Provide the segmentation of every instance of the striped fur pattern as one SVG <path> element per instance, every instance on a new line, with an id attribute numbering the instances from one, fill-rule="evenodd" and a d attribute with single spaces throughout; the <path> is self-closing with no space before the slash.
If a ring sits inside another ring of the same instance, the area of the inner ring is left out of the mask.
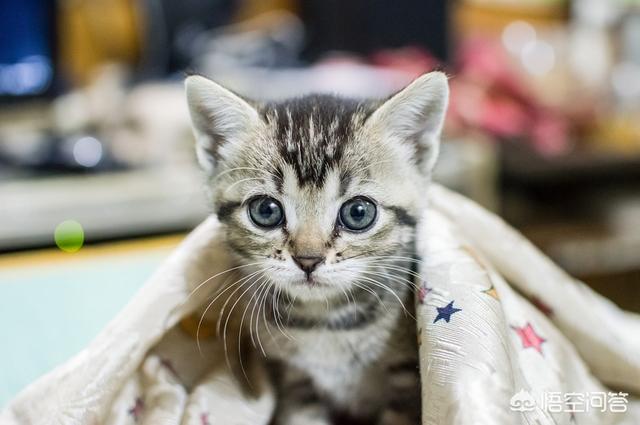
<path id="1" fill-rule="evenodd" d="M 196 137 L 198 157 L 208 176 L 212 206 L 224 228 L 227 242 L 244 273 L 243 291 L 251 302 L 260 304 L 252 337 L 268 359 L 279 396 L 275 424 L 331 424 L 344 417 L 364 423 L 414 424 L 419 421 L 420 405 L 415 326 L 409 313 L 413 308 L 415 228 L 425 206 L 424 194 L 435 159 L 448 96 L 446 77 L 438 72 L 425 75 L 386 101 L 358 101 L 326 95 L 312 95 L 277 103 L 254 104 L 200 76 L 187 78 L 187 95 Z M 376 207 L 375 221 L 364 231 L 351 231 L 339 221 L 341 205 L 360 197 L 371 201 Z M 265 196 L 277 201 L 285 214 L 281 224 L 273 228 L 262 228 L 253 222 L 248 211 L 252 199 Z M 299 258 L 320 258 L 311 273 L 300 265 Z"/>

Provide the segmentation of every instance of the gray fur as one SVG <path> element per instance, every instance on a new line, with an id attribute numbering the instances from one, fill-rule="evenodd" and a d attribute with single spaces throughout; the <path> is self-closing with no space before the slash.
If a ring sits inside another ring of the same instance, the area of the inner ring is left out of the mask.
<path id="1" fill-rule="evenodd" d="M 208 174 L 211 200 L 238 263 L 256 274 L 245 281 L 248 303 L 258 305 L 256 319 L 264 319 L 250 332 L 273 365 L 273 377 L 280 396 L 275 424 L 327 424 L 341 414 L 371 423 L 417 423 L 421 414 L 415 326 L 409 313 L 413 308 L 414 232 L 425 205 L 424 190 L 438 151 L 438 142 L 446 107 L 448 91 L 445 75 L 434 73 L 423 76 L 387 101 L 358 101 L 329 96 L 308 96 L 279 103 L 253 104 L 200 76 L 187 79 L 187 93 L 201 163 Z M 341 204 L 355 197 L 365 197 L 377 204 L 377 217 L 370 229 L 357 233 L 346 230 L 337 219 Z M 284 207 L 285 221 L 275 229 L 259 228 L 250 221 L 247 211 L 248 202 L 258 196 L 270 196 Z M 292 258 L 316 257 L 324 260 L 311 274 L 305 274 Z"/>

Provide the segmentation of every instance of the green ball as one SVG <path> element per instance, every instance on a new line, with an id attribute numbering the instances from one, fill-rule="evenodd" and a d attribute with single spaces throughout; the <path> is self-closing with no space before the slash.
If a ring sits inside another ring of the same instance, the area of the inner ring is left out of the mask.
<path id="1" fill-rule="evenodd" d="M 79 222 L 72 220 L 65 220 L 56 227 L 54 234 L 55 244 L 63 251 L 71 253 L 80 250 L 84 242 L 84 230 Z"/>

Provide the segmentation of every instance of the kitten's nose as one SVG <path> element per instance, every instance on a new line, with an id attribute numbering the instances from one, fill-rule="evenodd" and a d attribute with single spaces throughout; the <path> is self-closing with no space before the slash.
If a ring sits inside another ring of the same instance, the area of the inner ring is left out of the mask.
<path id="1" fill-rule="evenodd" d="M 326 259 L 320 256 L 292 256 L 295 263 L 309 276 L 317 267 L 321 263 Z"/>

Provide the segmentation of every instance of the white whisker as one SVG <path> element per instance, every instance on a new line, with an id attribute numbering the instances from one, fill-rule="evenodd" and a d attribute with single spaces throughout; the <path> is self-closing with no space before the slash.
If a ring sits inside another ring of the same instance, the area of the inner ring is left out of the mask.
<path id="1" fill-rule="evenodd" d="M 414 316 L 409 312 L 404 304 L 397 294 L 389 287 L 386 285 L 372 278 L 367 277 L 362 275 L 361 279 L 365 280 L 367 282 L 383 289 L 391 294 L 398 302 L 401 306 L 405 313 L 409 315 L 413 318 Z"/>
<path id="2" fill-rule="evenodd" d="M 227 195 L 232 188 L 237 185 L 244 182 L 249 181 L 258 180 L 262 181 L 266 180 L 262 177 L 249 177 L 251 178 L 246 178 L 236 181 L 230 185 L 225 189 L 225 195 Z"/>
<path id="3" fill-rule="evenodd" d="M 264 274 L 251 286 L 258 285 L 258 288 L 254 291 L 246 305 L 243 311 L 240 323 L 239 332 L 238 343 L 238 347 L 240 350 L 240 342 L 242 334 L 244 322 L 245 317 L 248 310 L 252 305 L 253 301 L 253 309 L 252 308 L 251 320 L 257 303 L 257 298 L 256 298 L 260 292 L 261 289 L 267 278 Z M 255 348 L 255 343 L 253 335 L 250 320 L 249 330 L 249 334 L 253 345 Z M 254 302 L 254 298 L 256 302 Z"/>
<path id="4" fill-rule="evenodd" d="M 212 182 L 232 172 L 237 171 L 255 171 L 265 173 L 273 177 L 278 180 L 282 179 L 278 176 L 266 170 L 258 168 L 250 167 L 235 167 L 230 169 L 229 169 L 222 172 L 216 175 L 212 180 Z"/>
<path id="5" fill-rule="evenodd" d="M 244 281 L 248 277 L 244 277 L 235 281 L 235 282 L 225 288 L 223 285 L 222 292 L 218 293 L 208 305 L 202 314 L 200 319 L 198 325 L 196 333 L 196 340 L 198 349 L 201 355 L 202 355 L 201 347 L 199 337 L 200 329 L 206 315 L 209 309 L 211 308 L 218 298 L 231 288 Z M 219 335 L 219 324 L 216 331 Z M 250 274 L 249 277 L 259 272 L 260 271 Z M 235 290 L 231 295 L 236 292 Z"/>
<path id="6" fill-rule="evenodd" d="M 253 280 L 255 281 L 250 282 L 248 286 L 237 299 L 232 306 L 227 315 L 224 326 L 222 336 L 223 334 L 223 344 L 225 356 L 228 357 L 227 333 L 227 329 L 230 319 L 235 308 L 247 292 L 251 290 L 255 285 L 257 281 Z M 243 374 L 249 384 L 250 382 L 243 365 L 242 358 L 241 344 L 239 342 L 238 346 L 239 350 L 238 354 L 239 356 L 239 361 L 241 368 Z M 239 333 L 241 334 L 243 328 L 239 327 Z M 259 280 L 262 276 L 258 277 Z"/>
<path id="7" fill-rule="evenodd" d="M 216 274 L 210 277 L 201 283 L 195 288 L 193 289 L 187 297 L 185 301 L 189 299 L 192 295 L 204 285 L 213 279 L 226 273 L 246 267 L 254 266 L 255 265 L 262 264 L 262 262 L 254 262 L 256 263 L 251 263 L 230 268 Z"/>
<path id="8" fill-rule="evenodd" d="M 389 275 L 385 270 L 381 268 L 381 271 L 362 271 L 362 273 L 367 275 L 381 277 L 385 279 L 385 280 L 389 280 L 393 282 L 398 283 L 412 290 L 416 289 L 418 286 L 414 282 L 402 277 L 394 275 Z"/>

